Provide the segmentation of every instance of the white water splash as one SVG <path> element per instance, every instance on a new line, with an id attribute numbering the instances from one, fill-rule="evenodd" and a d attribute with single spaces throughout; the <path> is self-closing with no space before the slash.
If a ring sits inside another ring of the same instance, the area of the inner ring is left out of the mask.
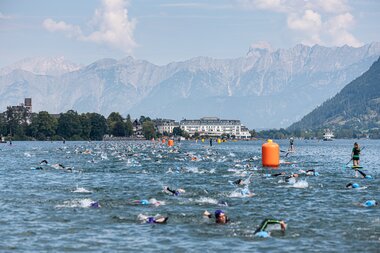
<path id="1" fill-rule="evenodd" d="M 301 181 L 298 181 L 291 186 L 294 188 L 307 188 L 309 186 L 308 182 L 304 180 L 299 180 Z"/>
<path id="2" fill-rule="evenodd" d="M 90 208 L 92 204 L 94 202 L 92 199 L 88 198 L 84 199 L 74 200 L 64 201 L 64 203 L 60 205 L 57 205 L 54 207 L 59 208 Z"/>
<path id="3" fill-rule="evenodd" d="M 194 202 L 199 203 L 203 203 L 214 204 L 218 204 L 218 201 L 215 199 L 208 197 L 201 197 L 201 198 L 194 200 Z"/>
<path id="4" fill-rule="evenodd" d="M 91 193 L 93 192 L 82 187 L 78 187 L 73 191 L 71 192 L 78 193 Z"/>

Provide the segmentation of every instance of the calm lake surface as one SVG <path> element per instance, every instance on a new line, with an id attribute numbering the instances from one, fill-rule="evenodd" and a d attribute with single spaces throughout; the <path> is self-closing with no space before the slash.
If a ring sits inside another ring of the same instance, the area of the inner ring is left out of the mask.
<path id="1" fill-rule="evenodd" d="M 380 201 L 380 141 L 368 140 L 357 140 L 362 148 L 361 163 L 363 171 L 373 176 L 372 180 L 354 177 L 354 171 L 344 165 L 349 161 L 354 140 L 335 140 L 330 142 L 295 140 L 296 152 L 280 159 L 296 164 L 281 165 L 276 172 L 296 173 L 300 170 L 315 169 L 320 176 L 301 176 L 295 185 L 284 182 L 281 177 L 267 177 L 269 170 L 263 171 L 261 165 L 261 141 L 216 143 L 210 148 L 207 142 L 184 141 L 175 143 L 174 149 L 158 143 L 146 142 L 25 142 L 13 142 L 13 145 L 0 144 L 0 252 L 201 252 L 380 252 L 380 206 L 365 208 L 359 204 L 371 199 Z M 253 233 L 262 220 L 270 217 L 287 220 L 288 228 L 285 234 L 273 232 L 270 238 L 256 238 Z M 202 213 L 207 210 L 213 213 L 217 209 L 223 209 L 232 221 L 227 225 L 219 225 L 202 217 Z M 139 214 L 151 216 L 158 214 L 170 217 L 167 224 L 144 224 L 137 218 Z M 247 179 L 251 173 L 249 190 L 257 195 L 253 197 L 245 197 L 240 194 L 242 187 L 235 186 L 230 182 L 240 178 Z M 169 186 L 174 189 L 182 188 L 187 191 L 177 197 L 163 192 L 163 186 Z M 134 201 L 155 198 L 161 205 L 142 205 Z M 346 189 L 345 185 L 351 182 L 360 184 L 360 189 Z M 282 150 L 287 150 L 288 140 L 278 141 Z M 58 168 L 57 163 L 72 168 L 72 172 Z M 89 205 L 96 200 L 102 207 L 94 209 Z M 49 165 L 39 165 L 44 158 L 48 161 Z M 228 206 L 220 206 L 221 201 L 227 202 Z M 40 170 L 33 169 L 39 166 L 44 169 Z"/>

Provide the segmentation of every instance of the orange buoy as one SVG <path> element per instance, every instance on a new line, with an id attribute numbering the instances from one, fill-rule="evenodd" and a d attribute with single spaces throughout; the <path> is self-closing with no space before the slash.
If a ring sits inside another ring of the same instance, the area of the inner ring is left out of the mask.
<path id="1" fill-rule="evenodd" d="M 173 146 L 174 144 L 174 140 L 170 139 L 169 141 L 168 139 L 168 146 Z"/>
<path id="2" fill-rule="evenodd" d="M 262 146 L 262 165 L 268 167 L 278 167 L 280 163 L 280 152 L 279 145 L 271 140 L 268 140 L 266 144 L 265 142 Z"/>

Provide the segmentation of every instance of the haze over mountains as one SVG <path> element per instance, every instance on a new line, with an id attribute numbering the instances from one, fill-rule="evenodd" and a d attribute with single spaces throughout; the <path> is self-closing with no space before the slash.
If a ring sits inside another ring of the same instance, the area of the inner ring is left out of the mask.
<path id="1" fill-rule="evenodd" d="M 22 102 L 24 97 L 33 97 L 33 111 L 47 110 L 51 113 L 58 113 L 73 109 L 79 112 L 97 112 L 107 116 L 110 112 L 117 111 L 125 116 L 128 112 L 134 117 L 145 115 L 153 118 L 161 117 L 179 120 L 183 118 L 197 118 L 205 116 L 216 116 L 223 118 L 239 119 L 250 128 L 275 128 L 286 127 L 304 116 L 327 99 L 332 97 L 351 81 L 365 72 L 380 55 L 380 43 L 373 43 L 357 48 L 347 46 L 339 47 L 330 47 L 297 45 L 293 48 L 273 50 L 266 46 L 250 48 L 247 56 L 234 59 L 215 59 L 207 57 L 199 57 L 181 62 L 174 62 L 161 67 L 143 60 L 139 60 L 129 57 L 120 60 L 102 59 L 87 66 L 66 62 L 63 58 L 42 60 L 30 59 L 0 70 L 0 106 L 4 111 L 8 105 L 14 105 Z"/>

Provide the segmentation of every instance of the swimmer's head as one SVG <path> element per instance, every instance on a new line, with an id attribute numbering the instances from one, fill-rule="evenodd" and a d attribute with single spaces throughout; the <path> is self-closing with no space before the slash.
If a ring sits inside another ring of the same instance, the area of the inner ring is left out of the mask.
<path id="1" fill-rule="evenodd" d="M 150 204 L 151 203 L 147 200 L 143 199 L 144 200 L 140 200 L 140 202 L 141 204 L 146 205 Z"/>
<path id="2" fill-rule="evenodd" d="M 346 188 L 359 188 L 360 187 L 359 184 L 355 183 L 348 183 L 346 186 Z"/>
<path id="3" fill-rule="evenodd" d="M 371 207 L 379 205 L 378 204 L 378 202 L 374 200 L 367 200 L 363 205 L 366 207 Z"/>
<path id="4" fill-rule="evenodd" d="M 293 177 L 298 177 L 299 176 L 296 172 L 295 174 L 294 172 Z"/>
<path id="5" fill-rule="evenodd" d="M 365 178 L 368 179 L 372 179 L 372 176 L 370 175 L 366 175 Z"/>
<path id="6" fill-rule="evenodd" d="M 222 210 L 216 210 L 215 213 L 216 223 L 224 224 L 227 223 L 227 218 L 225 214 Z"/>
<path id="7" fill-rule="evenodd" d="M 155 223 L 155 221 L 154 217 L 149 217 L 148 216 L 147 223 Z"/>
<path id="8" fill-rule="evenodd" d="M 90 206 L 92 208 L 100 208 L 101 207 L 99 203 L 100 202 L 94 201 L 96 202 L 92 202 Z"/>
<path id="9" fill-rule="evenodd" d="M 315 171 L 314 176 L 319 176 L 319 174 L 320 173 L 316 172 Z"/>

